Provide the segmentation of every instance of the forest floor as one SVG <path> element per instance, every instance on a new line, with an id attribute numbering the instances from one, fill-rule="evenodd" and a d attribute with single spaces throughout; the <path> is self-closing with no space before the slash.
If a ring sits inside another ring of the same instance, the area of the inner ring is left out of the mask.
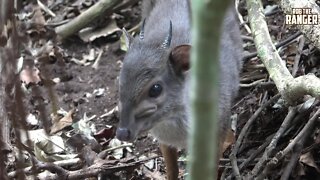
<path id="1" fill-rule="evenodd" d="M 62 21 L 72 19 L 86 10 L 96 2 L 95 0 L 79 0 L 55 1 L 47 0 L 46 6 L 54 13 L 55 17 L 46 12 L 35 2 L 23 1 L 23 5 L 18 17 L 18 22 L 25 31 L 21 32 L 25 37 L 22 50 L 23 63 L 20 69 L 20 79 L 23 86 L 25 97 L 24 101 L 29 137 L 34 144 L 30 147 L 36 160 L 49 162 L 65 160 L 74 160 L 67 165 L 60 165 L 71 174 L 80 168 L 89 171 L 87 167 L 91 167 L 99 157 L 110 161 L 102 163 L 107 170 L 100 174 L 103 179 L 165 179 L 165 168 L 157 142 L 151 135 L 143 134 L 131 144 L 120 142 L 115 139 L 115 130 L 118 120 L 117 108 L 118 90 L 118 77 L 125 51 L 121 48 L 124 42 L 120 40 L 122 28 L 131 29 L 139 25 L 140 20 L 141 2 L 139 1 L 114 12 L 112 15 L 102 16 L 92 23 L 89 27 L 103 29 L 100 33 L 94 32 L 76 34 L 63 41 L 58 41 L 52 30 Z M 276 88 L 258 57 L 254 55 L 255 49 L 252 37 L 243 23 L 241 27 L 244 51 L 244 66 L 241 74 L 240 91 L 232 109 L 232 129 L 236 138 L 246 123 L 260 107 L 277 94 Z M 276 5 L 268 1 L 264 1 L 266 17 L 271 36 L 275 44 L 284 42 L 282 46 L 278 48 L 279 53 L 290 71 L 297 71 L 297 76 L 309 73 L 314 73 L 319 76 L 320 72 L 319 50 L 315 48 L 302 36 L 296 34 L 297 30 L 284 24 L 284 14 Z M 251 126 L 241 144 L 237 157 L 240 165 L 251 155 L 258 154 L 240 170 L 244 172 L 250 172 L 260 158 L 264 150 L 258 148 L 266 144 L 279 128 L 288 113 L 288 108 L 280 101 L 276 101 L 260 112 Z M 320 179 L 320 174 L 318 121 L 298 155 L 298 160 L 290 173 L 290 179 Z M 318 101 L 297 120 L 280 140 L 273 153 L 279 152 L 292 140 L 319 106 Z M 287 170 L 290 155 L 269 171 L 274 172 L 268 179 L 279 179 Z M 224 172 L 228 176 L 232 171 L 229 156 L 231 152 L 231 144 L 220 163 L 220 172 Z M 16 150 L 9 152 L 9 158 L 6 163 L 8 173 L 13 177 L 17 167 Z M 185 179 L 187 159 L 186 153 L 181 151 L 179 161 L 181 179 Z M 244 2 L 240 0 L 239 11 L 246 20 L 247 12 Z M 45 123 L 52 124 L 49 129 L 51 133 L 50 138 L 43 138 Z M 23 167 L 28 167 L 32 155 L 24 155 L 24 162 Z M 59 109 L 59 113 L 54 115 L 50 114 L 53 109 Z M 12 147 L 17 145 L 12 138 Z M 25 141 L 21 140 L 24 145 L 29 146 Z M 59 146 L 64 148 L 54 148 L 50 146 Z M 31 68 L 34 73 L 28 74 Z M 79 156 L 82 161 L 76 161 Z"/>

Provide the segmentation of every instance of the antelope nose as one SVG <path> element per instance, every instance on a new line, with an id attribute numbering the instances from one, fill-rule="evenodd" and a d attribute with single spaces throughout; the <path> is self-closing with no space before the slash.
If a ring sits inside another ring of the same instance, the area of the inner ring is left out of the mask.
<path id="1" fill-rule="evenodd" d="M 131 136 L 130 130 L 126 128 L 118 128 L 116 132 L 116 136 L 118 140 L 119 139 L 121 141 L 130 141 L 131 139 L 130 135 Z"/>

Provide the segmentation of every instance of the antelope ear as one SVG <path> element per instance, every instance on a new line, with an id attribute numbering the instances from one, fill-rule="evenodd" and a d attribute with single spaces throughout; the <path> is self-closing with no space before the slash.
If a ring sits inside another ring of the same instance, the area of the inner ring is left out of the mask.
<path id="1" fill-rule="evenodd" d="M 189 70 L 190 68 L 190 59 L 191 45 L 181 45 L 174 47 L 169 56 L 169 60 L 175 72 L 180 75 Z"/>
<path id="2" fill-rule="evenodd" d="M 131 44 L 133 40 L 133 36 L 130 35 L 125 29 L 124 27 L 122 30 L 122 31 L 124 35 L 125 39 L 126 48 L 129 49 Z"/>

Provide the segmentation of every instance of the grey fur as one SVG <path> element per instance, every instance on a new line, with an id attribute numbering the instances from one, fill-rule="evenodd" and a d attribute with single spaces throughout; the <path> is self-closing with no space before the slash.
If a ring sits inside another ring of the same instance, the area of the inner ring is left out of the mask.
<path id="1" fill-rule="evenodd" d="M 180 148 L 185 148 L 187 144 L 187 135 L 189 130 L 190 112 L 189 93 L 190 89 L 189 82 L 189 71 L 182 75 L 176 74 L 169 60 L 169 54 L 174 47 L 184 44 L 190 44 L 190 23 L 189 4 L 187 0 L 145 0 L 143 3 L 143 16 L 146 20 L 143 41 L 137 37 L 131 42 L 120 73 L 120 99 L 119 103 L 120 111 L 120 119 L 119 128 L 128 129 L 130 136 L 126 139 L 117 134 L 117 137 L 121 140 L 127 140 L 131 141 L 135 139 L 140 132 L 149 130 L 160 142 Z M 219 109 L 219 115 L 221 131 L 225 130 L 229 123 L 231 103 L 238 91 L 239 73 L 241 67 L 242 47 L 238 25 L 234 16 L 233 9 L 230 8 L 225 18 L 223 28 L 220 50 L 220 86 Z M 152 98 L 148 97 L 148 92 L 151 85 L 159 82 L 163 87 L 163 91 L 159 98 Z M 170 19 L 172 22 L 172 39 L 170 47 L 166 49 L 161 48 L 161 45 L 168 32 Z"/>
<path id="2" fill-rule="evenodd" d="M 143 19 L 148 17 L 150 13 L 155 5 L 157 0 L 143 0 L 142 5 L 142 17 Z"/>

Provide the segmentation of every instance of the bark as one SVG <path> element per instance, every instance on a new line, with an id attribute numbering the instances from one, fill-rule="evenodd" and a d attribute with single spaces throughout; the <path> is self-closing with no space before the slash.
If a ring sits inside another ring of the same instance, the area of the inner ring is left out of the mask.
<path id="1" fill-rule="evenodd" d="M 4 88 L 5 84 L 3 81 L 4 77 L 5 63 L 7 56 L 7 52 L 12 48 L 7 46 L 10 45 L 9 38 L 9 33 L 5 33 L 4 29 L 7 29 L 8 25 L 13 16 L 14 8 L 14 1 L 6 0 L 1 0 L 0 3 L 0 76 L 0 131 L 0 163 L 0 178 L 5 180 L 8 179 L 6 170 L 7 171 L 5 162 L 7 161 L 7 154 L 12 150 L 11 146 L 10 131 L 10 124 L 5 106 L 5 92 Z"/>

